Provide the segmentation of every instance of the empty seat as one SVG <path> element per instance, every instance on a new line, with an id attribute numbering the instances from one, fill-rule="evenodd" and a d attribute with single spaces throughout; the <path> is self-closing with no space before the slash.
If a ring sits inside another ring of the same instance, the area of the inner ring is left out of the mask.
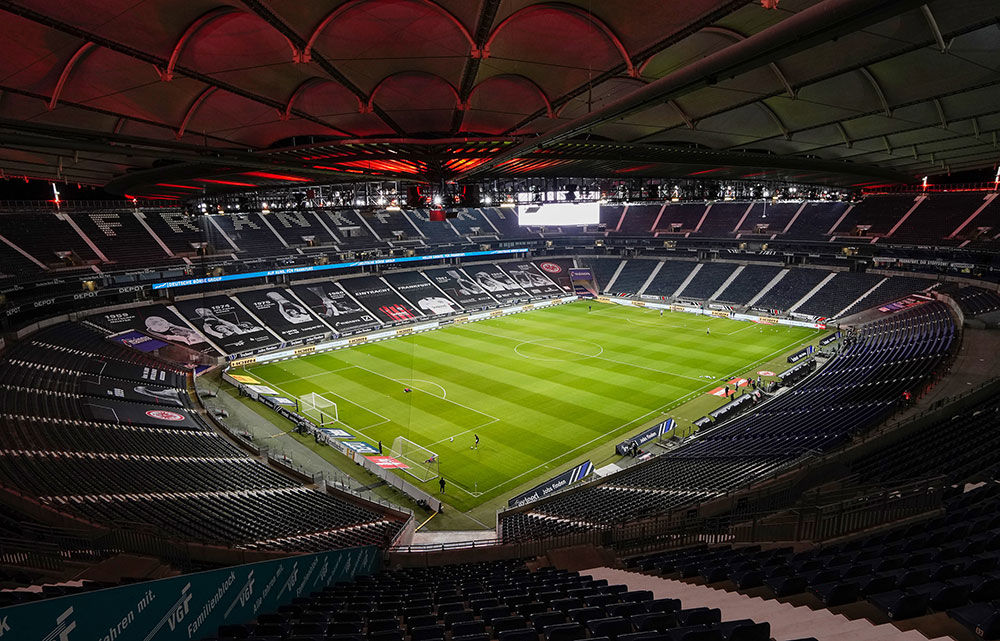
<path id="1" fill-rule="evenodd" d="M 438 624 L 418 627 L 411 630 L 410 636 L 412 641 L 435 641 L 444 639 L 445 633 L 444 626 Z"/>
<path id="2" fill-rule="evenodd" d="M 608 618 L 593 619 L 587 622 L 587 628 L 590 630 L 591 636 L 606 636 L 613 640 L 618 636 L 629 633 L 633 631 L 631 623 L 628 619 L 621 617 L 606 617 Z"/>
<path id="3" fill-rule="evenodd" d="M 587 637 L 586 630 L 582 625 L 576 623 L 567 623 L 550 626 L 543 632 L 547 641 L 574 641 Z"/>
<path id="4" fill-rule="evenodd" d="M 769 641 L 771 637 L 770 632 L 770 625 L 767 621 L 758 623 L 748 619 L 743 620 L 724 622 L 717 626 L 722 633 L 727 641 Z"/>
<path id="5" fill-rule="evenodd" d="M 921 616 L 927 612 L 929 598 L 926 594 L 914 593 L 898 590 L 869 596 L 867 600 L 885 613 L 890 619 L 899 620 Z"/>
<path id="6" fill-rule="evenodd" d="M 502 630 L 498 633 L 497 637 L 499 641 L 539 641 L 538 633 L 533 628 L 516 628 Z"/>
<path id="7" fill-rule="evenodd" d="M 457 623 L 471 621 L 474 619 L 474 613 L 470 610 L 459 610 L 446 613 L 444 616 L 444 624 L 447 630 L 451 630 L 452 626 Z"/>
<path id="8" fill-rule="evenodd" d="M 486 634 L 486 627 L 484 621 L 465 621 L 461 622 L 453 623 L 450 629 L 452 636 L 465 636 L 475 634 Z"/>
<path id="9" fill-rule="evenodd" d="M 551 625 L 558 625 L 566 622 L 566 615 L 561 612 L 543 612 L 531 616 L 531 622 L 537 632 L 544 632 L 545 628 Z M 580 623 L 586 623 L 578 619 L 573 619 Z M 594 608 L 599 614 L 601 613 L 599 609 Z"/>
<path id="10" fill-rule="evenodd" d="M 953 609 L 948 612 L 951 617 L 983 639 L 995 639 L 1000 638 L 1000 610 L 991 603 L 976 603 Z"/>

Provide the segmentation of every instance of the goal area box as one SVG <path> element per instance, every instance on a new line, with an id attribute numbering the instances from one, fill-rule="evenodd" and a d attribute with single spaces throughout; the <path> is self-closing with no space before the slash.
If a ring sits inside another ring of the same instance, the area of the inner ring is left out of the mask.
<path id="1" fill-rule="evenodd" d="M 317 393 L 309 393 L 299 398 L 299 409 L 302 414 L 311 419 L 319 426 L 323 426 L 327 423 L 334 422 L 339 422 L 338 408 L 336 402 L 332 401 Z"/>
<path id="2" fill-rule="evenodd" d="M 410 466 L 402 470 L 423 482 L 439 477 L 439 459 L 436 453 L 401 436 L 395 438 L 392 445 L 389 449 L 390 454 L 398 460 Z"/>

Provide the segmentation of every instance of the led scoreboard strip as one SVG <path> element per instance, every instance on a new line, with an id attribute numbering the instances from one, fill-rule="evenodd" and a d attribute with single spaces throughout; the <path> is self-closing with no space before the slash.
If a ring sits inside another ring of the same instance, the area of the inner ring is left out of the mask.
<path id="1" fill-rule="evenodd" d="M 305 266 L 226 275 L 222 276 L 195 278 L 180 280 L 160 282 L 152 284 L 152 289 L 157 290 L 264 277 L 303 273 L 368 266 L 381 265 L 403 264 L 422 261 L 485 256 L 491 256 L 517 254 L 530 252 L 530 248 L 513 248 L 509 249 L 448 253 L 396 258 L 373 259 L 330 264 Z"/>

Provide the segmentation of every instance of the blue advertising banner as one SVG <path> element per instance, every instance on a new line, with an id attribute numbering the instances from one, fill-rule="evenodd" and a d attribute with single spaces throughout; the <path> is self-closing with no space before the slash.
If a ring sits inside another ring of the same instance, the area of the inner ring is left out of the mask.
<path id="1" fill-rule="evenodd" d="M 31 641 L 189 641 L 215 635 L 219 625 L 250 622 L 259 614 L 273 611 L 294 599 L 338 582 L 373 573 L 379 568 L 381 555 L 376 547 L 370 546 L 286 558 L 117 587 L 4 608 L 0 608 L 0 620 L 5 638 Z"/>
<path id="2" fill-rule="evenodd" d="M 676 425 L 675 419 L 667 419 L 643 432 L 620 443 L 616 447 L 616 453 L 623 456 L 628 454 L 633 444 L 640 447 L 646 443 L 653 440 L 674 429 Z"/>
<path id="3" fill-rule="evenodd" d="M 794 363 L 812 354 L 815 349 L 813 345 L 810 345 L 805 348 L 787 357 L 787 363 Z"/>
<path id="4" fill-rule="evenodd" d="M 378 448 L 364 441 L 344 441 L 343 444 L 347 447 L 354 451 L 364 455 L 375 454 L 380 454 Z"/>
<path id="5" fill-rule="evenodd" d="M 560 489 L 584 479 L 592 473 L 594 469 L 592 462 L 588 460 L 581 464 L 555 477 L 538 486 L 509 500 L 508 507 L 519 507 L 539 500 Z"/>
<path id="6" fill-rule="evenodd" d="M 841 337 L 841 333 L 842 332 L 838 331 L 820 340 L 819 345 L 821 346 L 825 346 L 837 340 Z"/>
<path id="7" fill-rule="evenodd" d="M 513 248 L 509 249 L 465 252 L 458 252 L 419 256 L 365 260 L 321 265 L 313 265 L 226 275 L 222 276 L 197 278 L 160 282 L 152 284 L 152 290 L 181 287 L 246 279 L 331 270 L 366 266 L 400 264 L 420 261 L 449 259 L 491 255 L 500 255 L 526 253 L 531 251 L 527 248 Z"/>

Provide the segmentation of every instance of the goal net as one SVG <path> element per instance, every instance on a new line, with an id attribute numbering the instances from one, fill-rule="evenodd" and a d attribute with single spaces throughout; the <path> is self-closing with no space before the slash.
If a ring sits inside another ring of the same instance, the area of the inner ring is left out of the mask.
<path id="1" fill-rule="evenodd" d="M 404 437 L 399 436 L 395 438 L 389 451 L 393 457 L 410 466 L 404 471 L 423 481 L 429 481 L 439 476 L 439 462 L 437 453 L 418 445 Z"/>
<path id="2" fill-rule="evenodd" d="M 322 426 L 328 423 L 339 421 L 338 410 L 336 403 L 316 393 L 308 393 L 300 398 L 300 413 L 314 420 L 318 425 Z"/>

